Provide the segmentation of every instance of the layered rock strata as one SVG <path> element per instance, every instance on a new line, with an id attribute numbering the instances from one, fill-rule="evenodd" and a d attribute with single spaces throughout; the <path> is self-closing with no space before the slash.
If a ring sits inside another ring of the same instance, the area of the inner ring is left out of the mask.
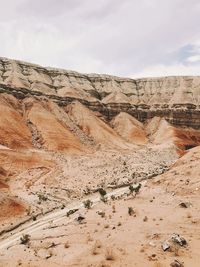
<path id="1" fill-rule="evenodd" d="M 9 93 L 20 99 L 30 96 L 40 97 L 47 97 L 58 103 L 61 106 L 66 106 L 73 101 L 77 100 L 94 111 L 100 112 L 107 120 L 111 120 L 115 116 L 121 112 L 126 112 L 143 122 L 156 116 L 163 117 L 173 124 L 179 126 L 188 126 L 198 129 L 200 125 L 200 76 L 196 76 L 152 78 L 137 79 L 123 78 L 108 75 L 90 74 L 82 74 L 77 72 L 51 68 L 45 68 L 38 65 L 8 59 L 4 58 L 0 58 L 0 93 Z"/>

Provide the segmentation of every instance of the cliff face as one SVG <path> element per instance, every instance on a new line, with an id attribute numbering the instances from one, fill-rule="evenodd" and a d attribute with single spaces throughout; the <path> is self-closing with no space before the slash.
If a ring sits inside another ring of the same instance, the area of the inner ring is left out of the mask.
<path id="1" fill-rule="evenodd" d="M 196 77 L 173 77 L 153 78 L 137 79 L 121 78 L 107 75 L 89 74 L 81 74 L 76 72 L 50 68 L 44 68 L 40 66 L 23 62 L 0 58 L 0 92 L 13 94 L 17 98 L 22 99 L 28 96 L 42 96 L 50 98 L 62 106 L 65 106 L 75 99 L 77 99 L 91 109 L 102 113 L 109 121 L 120 112 L 127 112 L 143 122 L 155 116 L 165 117 L 169 122 L 178 126 L 189 126 L 195 128 L 199 128 L 200 124 L 200 76 Z"/>

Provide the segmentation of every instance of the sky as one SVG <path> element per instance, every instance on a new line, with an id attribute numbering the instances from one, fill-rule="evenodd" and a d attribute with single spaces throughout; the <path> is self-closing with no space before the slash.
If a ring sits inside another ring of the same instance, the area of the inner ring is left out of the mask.
<path id="1" fill-rule="evenodd" d="M 139 77 L 179 75 L 200 75 L 200 0 L 194 0 L 13 0 L 0 0 L 1 11 L 0 22 L 0 57 L 6 57 L 36 63 L 41 65 L 62 68 L 87 73 L 103 73 L 134 78 Z"/>

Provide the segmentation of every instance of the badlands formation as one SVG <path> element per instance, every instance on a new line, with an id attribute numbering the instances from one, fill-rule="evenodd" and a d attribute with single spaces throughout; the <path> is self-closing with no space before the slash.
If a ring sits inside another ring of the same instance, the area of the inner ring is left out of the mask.
<path id="1" fill-rule="evenodd" d="M 199 267 L 200 249 L 200 210 L 199 206 L 200 196 L 200 130 L 200 77 L 173 77 L 138 79 L 119 78 L 107 75 L 89 74 L 81 74 L 76 72 L 43 67 L 23 62 L 0 58 L 0 204 L 0 266 L 45 266 L 66 266 L 109 267 L 113 266 L 164 267 L 182 267 L 186 266 Z"/>

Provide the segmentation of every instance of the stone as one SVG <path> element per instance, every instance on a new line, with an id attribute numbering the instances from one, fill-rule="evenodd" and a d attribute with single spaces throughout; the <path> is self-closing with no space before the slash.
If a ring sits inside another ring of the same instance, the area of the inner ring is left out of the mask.
<path id="1" fill-rule="evenodd" d="M 187 241 L 182 237 L 178 234 L 173 234 L 171 238 L 171 240 L 175 243 L 179 244 L 181 246 L 187 245 Z"/>
<path id="2" fill-rule="evenodd" d="M 173 261 L 170 265 L 172 267 L 184 267 L 183 263 L 179 262 L 181 261 L 175 260 L 174 259 L 174 263 Z"/>
<path id="3" fill-rule="evenodd" d="M 164 252 L 165 251 L 166 251 L 170 249 L 170 244 L 166 241 L 164 242 L 163 242 L 161 246 Z"/>

